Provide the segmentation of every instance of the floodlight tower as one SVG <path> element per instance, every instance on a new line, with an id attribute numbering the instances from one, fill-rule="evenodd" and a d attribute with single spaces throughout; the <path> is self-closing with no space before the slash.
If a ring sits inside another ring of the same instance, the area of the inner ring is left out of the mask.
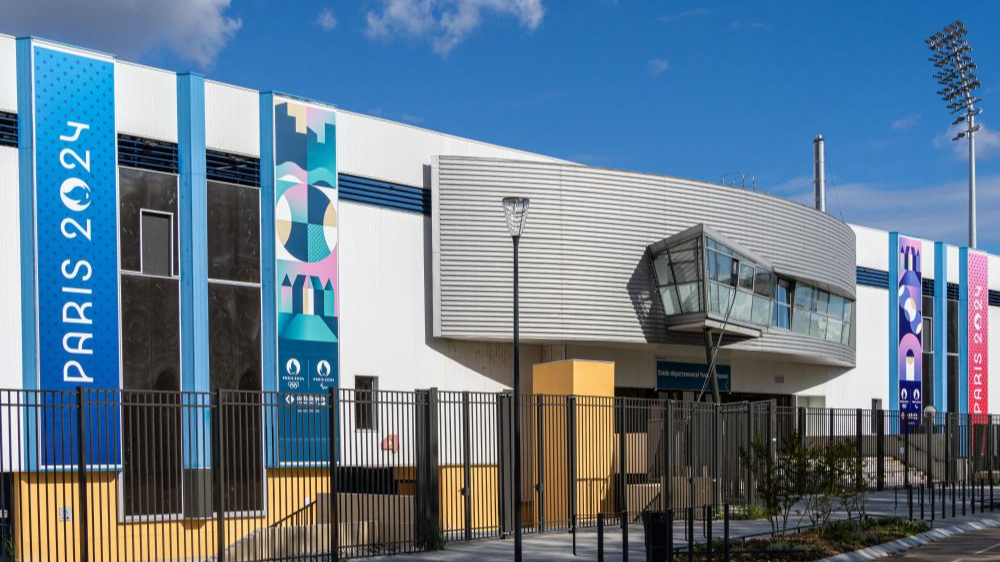
<path id="1" fill-rule="evenodd" d="M 937 92 L 947 104 L 952 115 L 959 115 L 952 125 L 965 124 L 964 128 L 952 139 L 956 141 L 967 138 L 969 148 L 969 247 L 975 248 L 977 244 L 976 227 L 975 139 L 975 134 L 982 126 L 975 124 L 975 117 L 983 111 L 975 105 L 983 100 L 974 96 L 973 92 L 980 87 L 981 83 L 974 73 L 976 66 L 970 54 L 972 49 L 965 37 L 968 30 L 961 21 L 956 21 L 925 40 L 933 54 L 930 60 L 938 70 L 934 76 L 943 88 Z"/>

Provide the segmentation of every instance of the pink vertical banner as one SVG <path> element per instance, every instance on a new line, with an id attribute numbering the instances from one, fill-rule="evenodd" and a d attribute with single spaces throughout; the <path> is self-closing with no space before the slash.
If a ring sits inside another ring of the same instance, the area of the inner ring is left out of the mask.
<path id="1" fill-rule="evenodd" d="M 969 251 L 968 256 L 968 269 L 967 273 L 968 295 L 968 412 L 973 415 L 973 423 L 986 423 L 985 415 L 989 413 L 988 398 L 989 373 L 988 368 L 988 328 L 989 324 L 988 313 L 988 255 Z"/>

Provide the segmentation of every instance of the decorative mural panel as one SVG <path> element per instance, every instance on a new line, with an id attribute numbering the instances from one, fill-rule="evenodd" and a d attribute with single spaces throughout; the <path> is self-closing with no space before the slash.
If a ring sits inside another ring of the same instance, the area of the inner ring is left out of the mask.
<path id="1" fill-rule="evenodd" d="M 309 405 L 325 405 L 327 389 L 339 386 L 338 213 L 335 112 L 331 109 L 276 97 L 274 109 L 275 191 L 275 235 L 277 303 L 277 348 L 278 390 L 288 394 L 286 401 L 300 404 L 302 416 L 323 414 L 319 407 L 310 412 Z M 318 447 L 313 438 L 309 444 L 297 443 L 299 432 L 292 426 L 307 420 L 279 420 L 279 436 L 282 442 L 281 463 L 305 464 L 326 459 L 325 447 Z"/>
<path id="2" fill-rule="evenodd" d="M 897 298 L 898 308 L 898 399 L 900 416 L 904 416 L 904 427 L 918 424 L 922 406 L 921 386 L 922 382 L 922 241 L 900 235 L 897 252 L 898 268 Z"/>
<path id="3" fill-rule="evenodd" d="M 988 333 L 989 322 L 988 299 L 988 254 L 969 251 L 967 260 L 968 320 L 967 332 L 968 336 L 968 413 L 972 414 L 975 423 L 986 423 L 985 415 L 988 411 L 988 386 L 989 382 Z"/>
<path id="4" fill-rule="evenodd" d="M 38 389 L 49 391 L 71 391 L 77 388 L 118 388 L 120 384 L 119 365 L 117 192 L 114 69 L 113 59 L 32 44 L 32 97 L 34 117 L 34 148 L 38 362 Z M 40 422 L 40 464 L 49 467 L 69 466 L 78 462 L 74 444 L 63 440 L 54 441 L 47 436 L 74 429 L 75 421 L 69 415 L 44 417 Z M 118 436 L 118 410 L 99 411 L 87 412 L 91 434 Z M 120 454 L 118 444 L 113 441 L 88 450 L 88 462 L 101 465 L 118 465 Z M 61 403 L 73 399 L 48 394 L 45 399 Z"/>

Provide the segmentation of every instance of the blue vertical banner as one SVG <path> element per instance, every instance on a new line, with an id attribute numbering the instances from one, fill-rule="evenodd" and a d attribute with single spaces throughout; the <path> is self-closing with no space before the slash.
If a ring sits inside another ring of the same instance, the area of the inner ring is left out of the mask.
<path id="1" fill-rule="evenodd" d="M 38 387 L 42 391 L 70 391 L 79 388 L 120 388 L 116 134 L 114 96 L 114 62 L 112 58 L 34 43 L 31 51 L 34 166 Z M 64 467 L 77 464 L 76 444 L 48 437 L 76 430 L 72 410 L 61 410 L 39 417 L 40 465 L 47 467 Z M 117 410 L 88 408 L 88 431 L 100 436 L 119 436 Z M 115 443 L 89 449 L 88 462 L 100 465 L 119 465 L 120 449 Z M 70 403 L 73 398 L 48 396 L 48 402 Z"/>
<path id="2" fill-rule="evenodd" d="M 302 465 L 327 462 L 327 401 L 329 389 L 339 387 L 339 304 L 338 189 L 336 155 L 336 113 L 331 108 L 282 97 L 268 96 L 273 101 L 273 170 L 277 360 L 277 389 L 287 404 L 278 419 L 279 460 L 281 464 Z"/>
<path id="3" fill-rule="evenodd" d="M 923 251 L 921 240 L 899 236 L 896 256 L 897 286 L 895 303 L 898 308 L 897 317 L 897 345 L 896 364 L 891 367 L 896 369 L 898 385 L 898 400 L 900 415 L 904 420 L 904 429 L 919 424 L 923 405 L 922 386 L 922 355 L 923 351 L 922 266 Z"/>
<path id="4" fill-rule="evenodd" d="M 934 334 L 933 375 L 934 383 L 934 405 L 937 411 L 942 412 L 948 411 L 949 398 L 947 352 L 947 341 L 948 311 L 947 278 L 948 274 L 947 259 L 947 247 L 944 242 L 935 242 L 935 252 L 934 307 L 933 314 Z"/>

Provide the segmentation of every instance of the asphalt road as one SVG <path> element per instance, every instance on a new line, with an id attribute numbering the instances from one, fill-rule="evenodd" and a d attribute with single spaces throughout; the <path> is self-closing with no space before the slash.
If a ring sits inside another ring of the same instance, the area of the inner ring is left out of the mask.
<path id="1" fill-rule="evenodd" d="M 885 559 L 889 561 L 913 562 L 1000 562 L 1000 528 L 993 528 L 977 531 L 972 531 L 934 542 L 908 551 L 900 555 Z"/>

